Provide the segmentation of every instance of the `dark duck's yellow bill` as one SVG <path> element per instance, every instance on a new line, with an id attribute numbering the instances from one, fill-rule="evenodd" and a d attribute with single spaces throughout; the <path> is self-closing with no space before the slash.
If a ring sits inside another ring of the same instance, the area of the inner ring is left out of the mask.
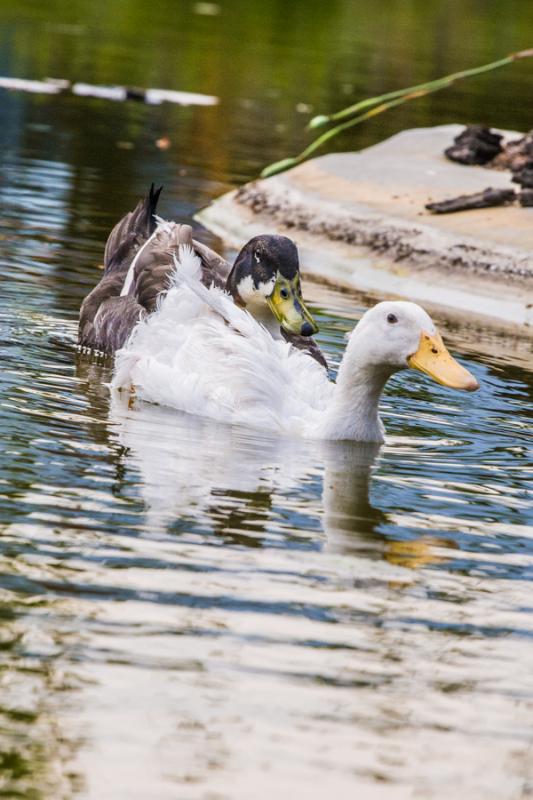
<path id="1" fill-rule="evenodd" d="M 302 294 L 299 274 L 290 279 L 278 272 L 273 292 L 267 299 L 267 303 L 281 326 L 287 333 L 310 337 L 318 332 L 318 327 L 305 305 Z"/>
<path id="2" fill-rule="evenodd" d="M 416 369 L 430 376 L 437 382 L 450 388 L 469 391 L 474 391 L 479 388 L 479 384 L 475 377 L 455 360 L 447 350 L 440 335 L 423 332 L 421 335 L 418 350 L 407 359 L 409 367 Z"/>

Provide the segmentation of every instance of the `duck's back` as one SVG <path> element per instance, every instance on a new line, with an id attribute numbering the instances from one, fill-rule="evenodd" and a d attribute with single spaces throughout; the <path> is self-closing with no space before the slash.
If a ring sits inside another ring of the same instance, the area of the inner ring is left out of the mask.
<path id="1" fill-rule="evenodd" d="M 202 280 L 208 285 L 223 286 L 230 270 L 230 265 L 213 251 L 204 245 L 193 240 L 191 226 L 161 222 L 156 217 L 157 204 L 161 190 L 154 190 L 153 184 L 146 198 L 140 201 L 134 210 L 125 215 L 114 227 L 107 241 L 104 254 L 104 273 L 98 284 L 83 301 L 80 312 L 78 343 L 80 347 L 109 354 L 113 354 L 124 345 L 137 323 L 155 310 L 158 300 L 168 289 L 169 276 L 174 267 L 173 255 L 182 243 L 192 246 L 202 262 Z"/>
<path id="2" fill-rule="evenodd" d="M 148 195 L 138 203 L 135 209 L 124 216 L 114 227 L 107 240 L 104 253 L 104 274 L 96 286 L 83 301 L 80 311 L 78 335 L 78 346 L 106 353 L 113 353 L 124 344 L 135 325 L 147 313 L 133 297 L 121 297 L 121 293 L 127 273 L 132 262 L 139 251 L 156 229 L 155 213 L 161 189 L 155 191 L 152 184 Z"/>
<path id="3" fill-rule="evenodd" d="M 201 263 L 201 279 L 205 286 L 215 285 L 219 288 L 224 288 L 227 276 L 231 268 L 229 263 L 206 246 L 194 240 L 191 225 L 161 221 L 150 239 L 138 254 L 127 275 L 123 293 L 133 297 L 149 313 L 155 311 L 158 303 L 169 288 L 171 276 L 175 268 L 175 260 L 178 256 L 180 246 L 185 245 L 191 248 L 199 258 Z"/>

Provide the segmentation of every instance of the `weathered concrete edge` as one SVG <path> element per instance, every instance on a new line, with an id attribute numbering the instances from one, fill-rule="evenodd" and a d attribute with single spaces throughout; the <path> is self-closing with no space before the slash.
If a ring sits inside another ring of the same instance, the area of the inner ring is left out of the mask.
<path id="1" fill-rule="evenodd" d="M 343 209 L 340 205 L 324 199 L 308 199 L 303 192 L 283 184 L 281 178 L 252 182 L 237 190 L 232 199 L 235 204 L 247 207 L 256 214 L 268 216 L 287 229 L 305 231 L 330 241 L 365 247 L 379 254 L 385 254 L 394 261 L 408 260 L 411 265 L 423 268 L 430 266 L 451 270 L 464 269 L 471 273 L 501 275 L 533 278 L 531 267 L 531 254 L 505 245 L 487 245 L 473 237 L 463 237 L 463 241 L 457 242 L 457 235 L 434 229 L 423 223 L 415 223 L 390 215 L 386 216 L 363 206 L 356 207 L 356 213 Z"/>
<path id="2" fill-rule="evenodd" d="M 281 176 L 265 181 L 257 181 L 222 196 L 195 217 L 224 240 L 237 247 L 257 233 L 286 233 L 297 239 L 305 269 L 316 279 L 345 288 L 363 291 L 382 297 L 403 297 L 446 310 L 459 311 L 495 324 L 502 324 L 527 335 L 533 335 L 533 284 L 530 265 L 532 255 L 517 248 L 494 244 L 489 247 L 474 238 L 463 237 L 460 243 L 455 235 L 420 224 L 384 215 L 362 206 L 355 213 L 327 200 L 308 199 L 302 192 L 287 185 Z M 370 255 L 379 256 L 379 266 L 369 259 Z"/>

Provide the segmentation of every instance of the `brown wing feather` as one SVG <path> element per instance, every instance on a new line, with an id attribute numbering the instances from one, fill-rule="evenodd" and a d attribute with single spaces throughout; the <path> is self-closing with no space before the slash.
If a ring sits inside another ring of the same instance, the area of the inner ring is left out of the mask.
<path id="1" fill-rule="evenodd" d="M 203 243 L 193 240 L 193 246 L 202 263 L 202 282 L 208 287 L 213 284 L 220 288 L 225 288 L 227 279 L 231 269 L 231 264 Z"/>
<path id="2" fill-rule="evenodd" d="M 109 298 L 102 303 L 94 320 L 95 340 L 101 345 L 96 348 L 111 354 L 123 347 L 138 322 L 146 316 L 146 311 L 131 297 L 126 296 Z"/>
<path id="3" fill-rule="evenodd" d="M 82 304 L 80 312 L 78 342 L 80 346 L 108 353 L 112 353 L 123 345 L 137 322 L 145 313 L 144 309 L 131 297 L 119 297 L 125 275 L 117 273 L 111 273 L 104 276 L 100 282 L 85 299 Z"/>
<path id="4" fill-rule="evenodd" d="M 153 233 L 156 226 L 155 216 L 158 200 L 163 187 L 155 191 L 153 183 L 148 194 L 144 199 L 140 200 L 133 212 L 129 212 L 117 223 L 111 232 L 106 243 L 104 254 L 104 264 L 105 272 L 126 270 L 140 248 Z"/>
<path id="5" fill-rule="evenodd" d="M 174 269 L 174 256 L 181 244 L 193 245 L 192 228 L 187 225 L 169 223 L 161 228 L 140 255 L 135 265 L 134 276 L 129 294 L 134 296 L 139 304 L 149 313 L 153 312 L 157 305 L 157 299 L 168 290 L 170 275 Z"/>
<path id="6" fill-rule="evenodd" d="M 286 332 L 281 328 L 281 333 L 284 339 L 298 349 L 305 351 L 319 363 L 328 370 L 328 363 L 318 345 L 312 337 L 306 337 L 294 334 L 290 334 Z"/>
<path id="7" fill-rule="evenodd" d="M 109 236 L 105 246 L 104 261 L 105 272 L 99 283 L 84 300 L 80 309 L 78 343 L 82 346 L 108 353 L 112 353 L 123 345 L 139 318 L 146 312 L 133 296 L 120 297 L 125 278 L 130 265 L 139 249 L 153 233 L 156 226 L 155 215 L 161 188 L 155 191 L 153 183 L 148 195 L 138 203 L 135 209 L 124 216 L 114 227 Z"/>
<path id="8" fill-rule="evenodd" d="M 214 284 L 221 288 L 225 287 L 227 276 L 231 269 L 231 265 L 208 247 L 192 239 L 192 229 L 189 225 L 169 223 L 168 230 L 163 229 L 145 249 L 136 263 L 134 280 L 130 292 L 148 313 L 152 313 L 157 305 L 157 299 L 168 290 L 170 276 L 175 267 L 173 255 L 182 243 L 191 246 L 200 259 L 202 268 L 202 282 L 207 286 Z"/>

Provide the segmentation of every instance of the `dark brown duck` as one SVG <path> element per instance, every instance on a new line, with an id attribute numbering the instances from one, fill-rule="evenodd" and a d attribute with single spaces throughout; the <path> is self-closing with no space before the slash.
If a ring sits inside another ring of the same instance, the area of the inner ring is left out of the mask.
<path id="1" fill-rule="evenodd" d="M 282 337 L 299 349 L 303 349 L 323 365 L 327 364 L 319 348 L 311 337 L 318 329 L 303 301 L 297 248 L 292 240 L 283 236 L 264 235 L 255 237 L 245 244 L 232 266 L 210 248 L 193 239 L 191 227 L 183 224 L 162 222 L 156 218 L 157 203 L 161 192 L 152 186 L 147 196 L 113 228 L 106 244 L 104 256 L 104 273 L 100 281 L 83 302 L 80 311 L 78 343 L 80 347 L 111 354 L 123 346 L 137 323 L 156 309 L 158 301 L 168 289 L 170 275 L 174 269 L 180 245 L 189 244 L 201 261 L 203 283 L 207 286 L 214 284 L 230 293 L 236 303 L 245 308 L 267 327 L 275 338 Z"/>

